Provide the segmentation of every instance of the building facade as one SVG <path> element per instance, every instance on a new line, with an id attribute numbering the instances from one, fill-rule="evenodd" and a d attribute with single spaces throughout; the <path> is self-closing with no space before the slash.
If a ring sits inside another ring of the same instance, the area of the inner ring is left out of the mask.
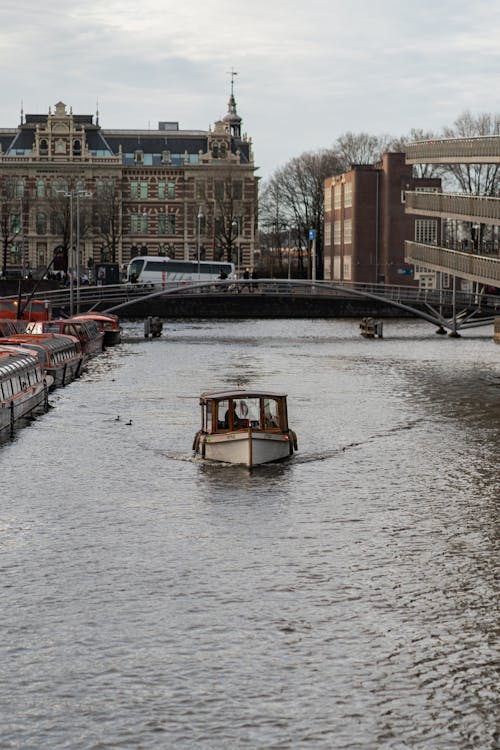
<path id="1" fill-rule="evenodd" d="M 255 174 L 251 139 L 242 133 L 232 89 L 227 114 L 207 131 L 181 130 L 177 122 L 160 122 L 156 130 L 105 129 L 99 125 L 99 116 L 75 114 L 61 101 L 47 115 L 27 114 L 16 128 L 0 128 L 0 238 L 8 266 L 40 268 L 54 262 L 56 268 L 64 256 L 67 266 L 70 246 L 77 250 L 81 267 L 100 261 L 111 261 L 125 264 L 137 254 L 165 255 L 183 259 L 223 259 L 252 266 L 257 236 L 258 179 Z"/>
<path id="2" fill-rule="evenodd" d="M 414 272 L 413 266 L 405 262 L 405 240 L 417 240 L 436 245 L 440 236 L 440 221 L 423 216 L 408 215 L 405 211 L 405 191 L 439 191 L 441 183 L 440 178 L 414 178 L 411 166 L 406 164 L 404 153 L 385 153 L 380 164 L 370 165 L 352 165 L 350 172 L 325 180 L 324 273 L 325 280 L 404 285 L 419 283 L 424 287 L 427 279 Z"/>

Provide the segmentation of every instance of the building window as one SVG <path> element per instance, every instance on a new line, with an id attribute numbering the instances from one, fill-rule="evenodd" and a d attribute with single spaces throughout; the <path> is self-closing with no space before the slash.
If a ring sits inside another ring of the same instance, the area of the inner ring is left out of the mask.
<path id="1" fill-rule="evenodd" d="M 344 221 L 344 243 L 347 244 L 351 244 L 352 242 L 352 219 L 348 219 Z"/>
<path id="2" fill-rule="evenodd" d="M 81 141 L 76 139 L 73 143 L 73 152 L 74 156 L 81 156 Z"/>
<path id="3" fill-rule="evenodd" d="M 148 183 L 146 182 L 141 182 L 140 185 L 140 192 L 139 194 L 141 199 L 147 199 L 148 197 Z"/>
<path id="4" fill-rule="evenodd" d="M 165 233 L 166 228 L 165 213 L 161 212 L 160 212 L 157 217 L 158 235 L 164 235 Z"/>
<path id="5" fill-rule="evenodd" d="M 45 235 L 47 228 L 47 223 L 46 214 L 43 212 L 38 212 L 36 216 L 36 231 L 38 235 Z"/>
<path id="6" fill-rule="evenodd" d="M 334 223 L 333 242 L 334 245 L 340 245 L 341 243 L 341 223 L 337 221 L 337 222 Z"/>
<path id="7" fill-rule="evenodd" d="M 324 241 L 326 246 L 330 246 L 331 244 L 331 223 L 329 222 L 325 222 L 324 229 Z"/>
<path id="8" fill-rule="evenodd" d="M 138 226 L 138 216 L 136 213 L 132 213 L 131 215 L 130 213 L 130 230 L 131 234 L 137 234 Z"/>
<path id="9" fill-rule="evenodd" d="M 344 256 L 343 263 L 343 278 L 346 280 L 351 280 L 351 256 Z"/>
<path id="10" fill-rule="evenodd" d="M 131 181 L 130 184 L 130 196 L 133 200 L 138 198 L 138 182 L 136 181 Z"/>
<path id="11" fill-rule="evenodd" d="M 344 185 L 344 207 L 351 207 L 352 205 L 352 183 L 347 181 Z"/>
<path id="12" fill-rule="evenodd" d="M 23 198 L 24 194 L 25 184 L 23 179 L 19 179 L 16 184 L 16 198 Z"/>
<path id="13" fill-rule="evenodd" d="M 10 218 L 10 232 L 15 235 L 19 234 L 20 230 L 20 219 L 19 215 L 12 215 Z"/>
<path id="14" fill-rule="evenodd" d="M 325 189 L 324 198 L 324 210 L 326 211 L 330 211 L 332 207 L 332 197 L 331 193 L 332 193 L 331 187 L 329 187 Z"/>
<path id="15" fill-rule="evenodd" d="M 218 159 L 219 157 L 219 150 L 218 143 L 217 145 L 216 143 L 212 145 L 212 156 L 214 159 Z"/>
<path id="16" fill-rule="evenodd" d="M 236 200 L 242 200 L 243 192 L 243 184 L 241 180 L 236 180 L 232 182 L 232 187 L 233 199 Z"/>
<path id="17" fill-rule="evenodd" d="M 214 187 L 215 193 L 215 198 L 219 200 L 224 200 L 224 181 L 220 180 L 216 180 L 215 183 Z"/>
<path id="18" fill-rule="evenodd" d="M 437 220 L 421 219 L 417 219 L 415 222 L 415 241 L 424 244 L 436 244 L 437 240 Z"/>
<path id="19" fill-rule="evenodd" d="M 40 179 L 37 180 L 37 198 L 42 199 L 45 197 L 45 184 L 44 180 L 40 178 Z"/>
<path id="20" fill-rule="evenodd" d="M 148 230 L 148 216 L 146 213 L 142 213 L 140 217 L 140 221 L 141 233 L 143 234 L 147 234 Z"/>
<path id="21" fill-rule="evenodd" d="M 167 187 L 167 198 L 170 200 L 174 200 L 176 196 L 176 187 L 175 182 L 168 182 Z"/>
<path id="22" fill-rule="evenodd" d="M 96 194 L 98 198 L 102 198 L 104 194 L 104 184 L 102 179 L 98 179 L 96 183 Z"/>
<path id="23" fill-rule="evenodd" d="M 196 183 L 196 200 L 199 201 L 204 201 L 206 197 L 206 184 L 205 180 L 197 180 Z"/>
<path id="24" fill-rule="evenodd" d="M 166 183 L 163 181 L 160 182 L 159 181 L 157 185 L 158 189 L 158 199 L 162 200 L 165 199 L 166 193 Z"/>
<path id="25" fill-rule="evenodd" d="M 48 155 L 48 143 L 46 139 L 42 139 L 40 142 L 39 148 L 39 152 L 41 156 L 45 156 Z"/>
<path id="26" fill-rule="evenodd" d="M 174 213 L 170 213 L 168 214 L 167 215 L 167 234 L 175 234 L 175 218 L 176 218 Z"/>
<path id="27" fill-rule="evenodd" d="M 134 155 L 134 159 L 136 163 L 143 163 L 144 159 L 144 152 L 141 150 L 136 150 Z"/>
<path id="28" fill-rule="evenodd" d="M 340 183 L 339 183 L 334 186 L 333 190 L 334 198 L 334 209 L 342 208 L 341 207 L 342 203 L 341 202 L 341 193 L 342 187 Z"/>

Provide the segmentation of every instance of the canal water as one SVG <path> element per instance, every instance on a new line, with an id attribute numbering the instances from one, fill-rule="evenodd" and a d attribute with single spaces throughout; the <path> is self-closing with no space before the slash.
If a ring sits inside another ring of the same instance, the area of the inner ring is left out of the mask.
<path id="1" fill-rule="evenodd" d="M 182 321 L 166 323 L 162 339 L 144 341 L 142 323 L 125 323 L 126 341 L 92 363 L 83 379 L 52 395 L 53 408 L 0 448 L 2 495 L 0 507 L 0 747 L 38 750 L 128 748 L 190 750 L 347 749 L 492 750 L 499 747 L 498 460 L 500 441 L 500 348 L 492 342 L 492 330 L 478 329 L 459 339 L 435 335 L 430 325 L 415 321 L 386 321 L 383 340 L 363 340 L 354 320 Z M 199 422 L 198 395 L 202 390 L 238 385 L 287 391 L 291 426 L 298 434 L 299 452 L 288 462 L 254 470 L 201 463 L 192 459 L 191 444 Z"/>

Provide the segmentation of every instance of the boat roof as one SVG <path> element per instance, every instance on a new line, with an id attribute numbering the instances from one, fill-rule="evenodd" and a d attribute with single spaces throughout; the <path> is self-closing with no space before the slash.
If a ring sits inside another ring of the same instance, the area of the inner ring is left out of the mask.
<path id="1" fill-rule="evenodd" d="M 229 389 L 227 390 L 203 392 L 200 396 L 200 400 L 204 401 L 212 399 L 215 400 L 224 400 L 230 398 L 258 398 L 262 397 L 285 398 L 287 397 L 287 393 L 283 392 L 278 392 L 266 390 L 261 390 Z"/>
<path id="2" fill-rule="evenodd" d="M 59 334 L 46 334 L 38 335 L 34 334 L 32 335 L 14 335 L 0 339 L 0 343 L 5 344 L 12 344 L 21 346 L 36 347 L 40 347 L 48 351 L 62 351 L 75 346 L 76 337 Z"/>
<path id="3" fill-rule="evenodd" d="M 16 370 L 39 364 L 38 359 L 34 356 L 27 352 L 23 354 L 18 353 L 11 350 L 0 350 L 0 377 L 13 374 Z"/>

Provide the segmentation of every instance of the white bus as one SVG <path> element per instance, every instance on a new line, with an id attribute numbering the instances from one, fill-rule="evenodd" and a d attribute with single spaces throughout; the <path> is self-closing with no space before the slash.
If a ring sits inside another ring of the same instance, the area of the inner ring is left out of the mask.
<path id="1" fill-rule="evenodd" d="M 127 283 L 151 283 L 159 285 L 169 282 L 204 281 L 215 280 L 221 278 L 221 271 L 225 273 L 225 278 L 235 279 L 235 264 L 226 262 L 202 261 L 174 260 L 167 257 L 155 256 L 140 256 L 132 258 L 127 269 Z"/>

